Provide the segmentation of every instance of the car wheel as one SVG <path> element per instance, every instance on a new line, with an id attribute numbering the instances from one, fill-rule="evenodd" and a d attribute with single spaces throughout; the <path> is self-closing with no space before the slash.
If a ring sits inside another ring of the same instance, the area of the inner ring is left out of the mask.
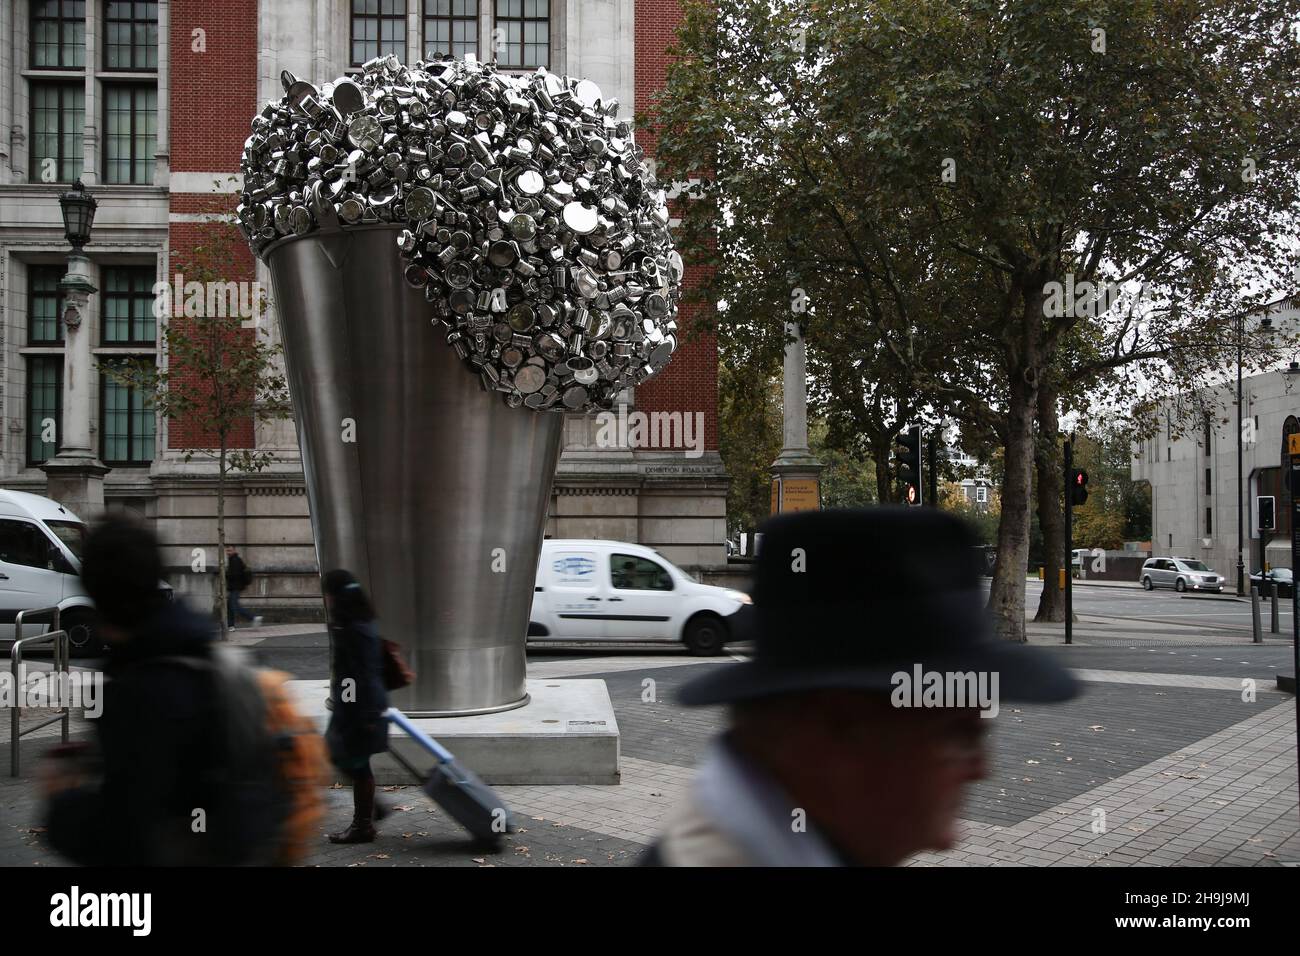
<path id="1" fill-rule="evenodd" d="M 693 656 L 708 656 L 720 654 L 728 635 L 726 624 L 716 615 L 705 613 L 693 617 L 686 625 L 683 636 L 683 642 Z"/>
<path id="2" fill-rule="evenodd" d="M 98 655 L 103 649 L 95 625 L 94 617 L 89 611 L 75 610 L 61 616 L 60 627 L 68 633 L 69 653 L 72 658 L 79 658 Z"/>
<path id="3" fill-rule="evenodd" d="M 1179 592 L 1184 592 L 1186 589 L 1186 583 L 1184 579 L 1178 578 L 1175 584 L 1175 590 Z"/>
<path id="4" fill-rule="evenodd" d="M 1153 591 L 1153 584 L 1149 576 L 1144 576 L 1142 579 L 1142 587 L 1147 591 Z"/>

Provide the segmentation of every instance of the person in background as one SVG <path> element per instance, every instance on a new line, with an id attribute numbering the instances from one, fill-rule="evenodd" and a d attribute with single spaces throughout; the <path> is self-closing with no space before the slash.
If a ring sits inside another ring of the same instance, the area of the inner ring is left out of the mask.
<path id="1" fill-rule="evenodd" d="M 963 790 L 987 773 L 982 737 L 1001 700 L 1060 701 L 1076 695 L 1078 686 L 1068 671 L 1043 652 L 994 639 L 979 580 L 976 538 L 960 520 L 935 509 L 880 507 L 789 514 L 768 521 L 756 563 L 753 603 L 731 617 L 733 638 L 755 641 L 751 660 L 719 666 L 681 688 L 679 698 L 685 705 L 729 705 L 729 727 L 707 753 L 683 802 L 641 864 L 652 866 L 895 866 L 919 851 L 948 849 L 955 843 Z M 900 692 L 918 674 L 970 675 L 980 688 L 928 702 Z"/>
<path id="2" fill-rule="evenodd" d="M 354 811 L 350 827 L 328 837 L 332 843 L 349 844 L 373 842 L 377 836 L 374 822 L 387 814 L 384 808 L 376 805 L 375 780 L 370 763 L 371 755 L 387 751 L 388 725 L 383 715 L 389 706 L 384 682 L 381 641 L 370 601 L 356 578 L 347 570 L 337 569 L 324 574 L 323 589 L 333 653 L 331 694 L 332 708 L 326 735 L 331 761 L 352 780 Z"/>
<path id="3" fill-rule="evenodd" d="M 227 627 L 235 630 L 237 618 L 252 622 L 253 627 L 260 627 L 263 620 L 261 616 L 256 616 L 244 608 L 240 600 L 240 593 L 251 584 L 251 573 L 234 545 L 227 544 L 225 549 L 227 569 L 226 574 L 227 600 Z"/>

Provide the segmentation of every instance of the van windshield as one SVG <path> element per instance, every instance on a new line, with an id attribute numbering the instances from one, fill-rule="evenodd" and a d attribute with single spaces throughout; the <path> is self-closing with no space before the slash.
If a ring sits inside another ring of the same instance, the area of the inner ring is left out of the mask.
<path id="1" fill-rule="evenodd" d="M 679 567 L 673 565 L 680 574 L 687 580 L 693 583 L 699 583 L 692 575 Z M 655 550 L 654 553 L 666 563 L 670 563 L 659 551 Z"/>
<path id="2" fill-rule="evenodd" d="M 83 546 L 86 530 L 85 525 L 79 522 L 50 520 L 45 523 L 80 562 L 83 552 Z"/>
<path id="3" fill-rule="evenodd" d="M 1189 570 L 1194 571 L 1209 571 L 1210 569 L 1202 562 L 1198 560 L 1182 560 L 1182 564 Z"/>

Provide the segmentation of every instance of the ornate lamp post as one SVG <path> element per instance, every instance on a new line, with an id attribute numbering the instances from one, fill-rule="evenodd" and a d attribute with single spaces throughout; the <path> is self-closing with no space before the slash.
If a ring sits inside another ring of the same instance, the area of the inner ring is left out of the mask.
<path id="1" fill-rule="evenodd" d="M 41 466 L 47 475 L 47 494 L 67 507 L 84 520 L 91 520 L 104 511 L 103 477 L 110 469 L 101 462 L 91 445 L 90 432 L 92 355 L 88 319 L 90 296 L 98 291 L 91 280 L 90 262 L 82 250 L 89 240 L 97 203 L 79 180 L 59 199 L 65 227 L 65 235 L 72 248 L 68 256 L 68 271 L 60 283 L 65 303 L 61 318 L 65 326 L 63 385 L 63 421 L 58 426 L 61 440 L 58 454 Z"/>

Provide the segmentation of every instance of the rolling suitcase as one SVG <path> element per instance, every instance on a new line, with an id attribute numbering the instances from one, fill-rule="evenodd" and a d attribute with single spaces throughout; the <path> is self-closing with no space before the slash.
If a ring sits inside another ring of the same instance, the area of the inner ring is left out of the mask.
<path id="1" fill-rule="evenodd" d="M 514 818 L 500 797 L 471 771 L 459 764 L 451 753 L 422 731 L 403 712 L 391 707 L 384 713 L 385 718 L 397 725 L 438 761 L 427 776 L 396 751 L 390 748 L 391 755 L 421 783 L 426 794 L 478 840 L 499 843 L 505 834 L 516 830 Z"/>

